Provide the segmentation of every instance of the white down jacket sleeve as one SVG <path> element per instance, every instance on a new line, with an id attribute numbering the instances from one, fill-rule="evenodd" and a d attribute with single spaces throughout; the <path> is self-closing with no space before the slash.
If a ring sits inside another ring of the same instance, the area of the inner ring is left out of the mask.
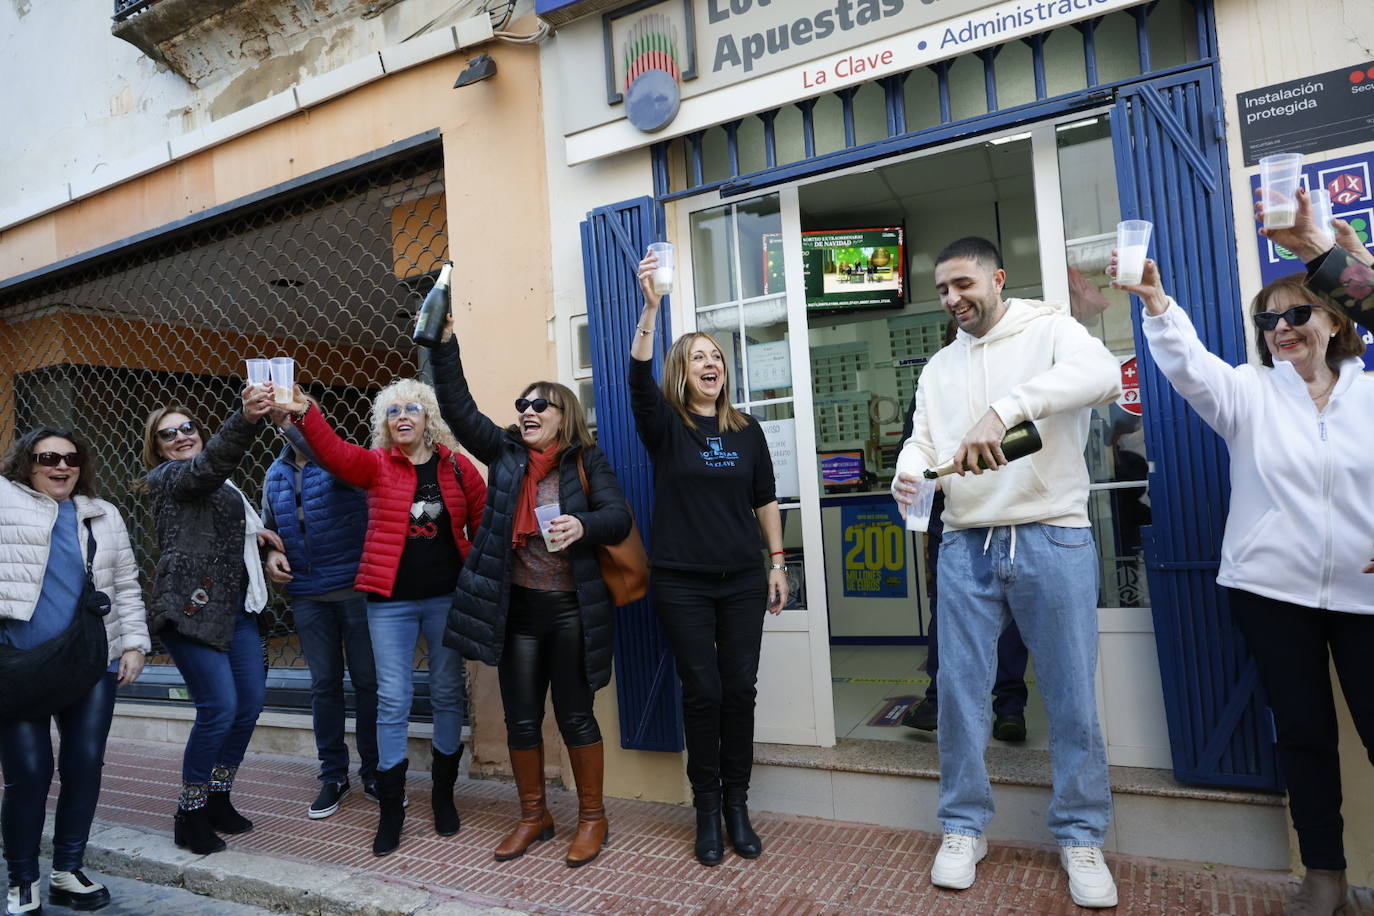
<path id="1" fill-rule="evenodd" d="M 105 500 L 93 500 L 93 511 L 104 511 L 92 518 L 92 529 L 98 542 L 92 570 L 92 578 L 97 589 L 109 595 L 113 607 L 105 621 L 111 661 L 118 658 L 127 650 L 137 650 L 146 655 L 152 651 L 142 593 L 138 578 L 139 568 L 133 552 L 126 525 L 117 509 Z M 84 557 L 86 533 L 83 524 L 79 531 Z"/>

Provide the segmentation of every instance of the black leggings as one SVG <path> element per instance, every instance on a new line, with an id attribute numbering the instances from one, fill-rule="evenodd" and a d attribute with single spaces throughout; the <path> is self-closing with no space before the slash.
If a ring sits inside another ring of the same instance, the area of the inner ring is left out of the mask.
<path id="1" fill-rule="evenodd" d="M 581 611 L 575 592 L 535 590 L 513 585 L 511 589 L 503 654 L 498 671 L 510 749 L 529 750 L 539 746 L 546 698 L 551 686 L 554 713 L 562 738 L 568 747 L 581 747 L 601 742 L 601 735 L 593 711 L 594 692 L 590 689 L 585 668 L 584 634 Z"/>
<path id="2" fill-rule="evenodd" d="M 55 715 L 61 742 L 57 765 L 61 780 L 55 818 L 52 869 L 56 871 L 72 871 L 82 867 L 84 854 L 99 796 L 105 746 L 113 714 L 117 674 L 107 672 L 86 696 Z M 51 718 L 36 719 L 0 721 L 0 764 L 3 768 L 5 790 L 0 808 L 0 823 L 10 887 L 29 884 L 39 879 L 39 845 L 45 818 L 45 805 L 55 766 L 50 732 Z"/>
<path id="3" fill-rule="evenodd" d="M 757 675 L 767 594 L 767 581 L 762 569 L 722 574 L 696 573 L 659 568 L 653 570 L 655 612 L 671 643 L 682 688 L 688 778 L 695 794 L 721 789 L 747 789 L 751 777 Z"/>
<path id="4" fill-rule="evenodd" d="M 1329 670 L 1333 662 L 1355 725 L 1372 763 L 1374 759 L 1374 659 L 1374 615 L 1327 611 L 1300 606 L 1230 589 L 1231 614 L 1257 663 L 1260 678 L 1274 717 L 1280 764 L 1287 782 L 1290 812 L 1305 867 L 1340 871 L 1346 868 L 1343 846 L 1342 794 L 1338 745 L 1338 723 Z"/>

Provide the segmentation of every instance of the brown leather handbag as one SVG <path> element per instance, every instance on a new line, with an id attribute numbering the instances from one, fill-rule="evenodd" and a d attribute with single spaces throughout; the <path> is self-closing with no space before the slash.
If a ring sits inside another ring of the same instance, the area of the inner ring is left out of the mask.
<path id="1" fill-rule="evenodd" d="M 594 546 L 601 573 L 612 603 L 618 607 L 631 603 L 645 597 L 648 589 L 649 567 L 648 559 L 639 530 L 631 512 L 632 530 L 623 540 L 615 544 L 599 544 Z M 581 453 L 577 458 L 580 480 L 590 508 L 590 489 Z"/>

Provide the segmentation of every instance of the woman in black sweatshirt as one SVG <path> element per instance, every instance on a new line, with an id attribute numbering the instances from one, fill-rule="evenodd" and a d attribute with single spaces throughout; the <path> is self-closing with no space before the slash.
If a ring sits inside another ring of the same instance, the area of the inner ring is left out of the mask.
<path id="1" fill-rule="evenodd" d="M 708 334 L 687 333 L 676 340 L 665 359 L 662 391 L 652 376 L 653 334 L 661 297 L 654 293 L 651 274 L 658 261 L 651 253 L 638 266 L 645 303 L 631 350 L 629 382 L 637 430 L 654 463 L 655 501 L 651 551 L 655 612 L 672 645 L 682 686 L 688 774 L 697 812 L 696 858 L 706 866 L 722 861 L 721 809 L 732 848 L 745 859 L 760 856 L 763 846 L 749 823 L 746 798 L 752 767 L 755 696 L 764 612 L 780 613 L 788 597 L 781 524 L 770 452 L 759 422 L 732 406 L 725 363 L 718 345 Z M 765 541 L 770 564 L 765 577 L 763 558 Z"/>

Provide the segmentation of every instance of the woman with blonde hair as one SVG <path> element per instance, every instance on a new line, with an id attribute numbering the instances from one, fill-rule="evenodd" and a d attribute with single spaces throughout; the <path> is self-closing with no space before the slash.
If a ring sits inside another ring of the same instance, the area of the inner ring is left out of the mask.
<path id="1" fill-rule="evenodd" d="M 473 463 L 456 452 L 457 443 L 439 412 L 432 387 L 411 378 L 395 381 L 376 396 L 372 408 L 372 448 L 363 448 L 340 440 L 321 412 L 298 393 L 289 408 L 295 423 L 325 469 L 339 479 L 367 491 L 368 524 L 354 588 L 368 594 L 367 620 L 375 659 L 378 698 L 376 786 L 381 810 L 372 852 L 385 856 L 398 847 L 404 821 L 407 732 L 413 693 L 413 659 L 420 634 L 424 635 L 428 653 L 430 694 L 434 721 L 431 797 L 435 831 L 443 837 L 457 833 L 461 823 L 452 797 L 462 751 L 461 737 L 466 699 L 463 662 L 459 653 L 442 645 L 443 632 L 458 573 L 482 517 L 487 488 Z"/>
<path id="2" fill-rule="evenodd" d="M 498 668 L 509 752 L 521 807 L 520 821 L 493 851 L 497 862 L 518 858 L 535 842 L 553 837 L 553 821 L 545 803 L 542 728 L 546 697 L 551 691 L 555 716 L 570 757 L 579 799 L 579 822 L 564 861 L 575 868 L 594 860 L 606 841 L 608 828 L 603 803 L 604 754 L 601 734 L 593 710 L 594 693 L 608 683 L 611 673 L 613 606 L 598 565 L 595 545 L 621 542 L 631 531 L 630 513 L 609 461 L 596 445 L 576 396 L 565 385 L 544 381 L 529 383 L 515 400 L 515 423 L 503 428 L 480 412 L 468 388 L 457 344 L 450 327 L 433 357 L 440 405 L 465 447 L 489 468 L 489 502 L 469 560 L 460 575 L 446 638 L 467 656 Z M 541 537 L 536 508 L 556 505 L 548 539 Z"/>
<path id="3" fill-rule="evenodd" d="M 707 333 L 687 333 L 678 338 L 665 358 L 662 391 L 654 382 L 652 371 L 653 332 L 662 297 L 654 293 L 651 274 L 658 261 L 651 252 L 638 266 L 644 304 L 631 350 L 629 383 L 637 430 L 654 462 L 655 496 L 651 559 L 655 612 L 672 645 L 682 686 L 688 774 L 697 812 L 695 855 L 703 865 L 713 866 L 723 861 L 722 810 L 730 845 L 741 858 L 758 858 L 763 847 L 749 820 L 746 799 L 751 774 L 756 686 L 764 612 L 780 613 L 789 596 L 770 449 L 758 421 L 732 406 L 727 369 L 718 343 Z M 769 569 L 763 569 L 765 542 Z"/>

